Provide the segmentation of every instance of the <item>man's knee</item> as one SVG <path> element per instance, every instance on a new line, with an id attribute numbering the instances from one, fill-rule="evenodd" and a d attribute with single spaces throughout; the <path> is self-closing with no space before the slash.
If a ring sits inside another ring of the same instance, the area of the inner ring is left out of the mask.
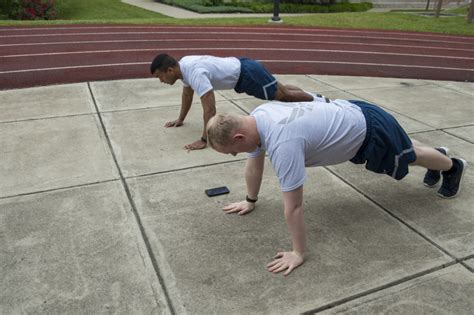
<path id="1" fill-rule="evenodd" d="M 283 101 L 287 100 L 289 96 L 289 92 L 287 88 L 282 84 L 278 82 L 277 83 L 277 88 L 275 93 L 274 100 Z"/>

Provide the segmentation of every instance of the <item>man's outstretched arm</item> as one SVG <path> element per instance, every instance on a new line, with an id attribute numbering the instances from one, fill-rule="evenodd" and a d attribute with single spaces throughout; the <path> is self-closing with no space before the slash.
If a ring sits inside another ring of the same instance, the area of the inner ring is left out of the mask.
<path id="1" fill-rule="evenodd" d="M 215 98 L 213 90 L 211 90 L 204 94 L 201 98 L 202 105 L 203 109 L 203 119 L 204 125 L 202 134 L 200 139 L 192 143 L 185 146 L 185 149 L 189 151 L 194 150 L 204 149 L 207 145 L 207 139 L 206 126 L 208 122 L 216 113 Z"/>
<path id="2" fill-rule="evenodd" d="M 183 86 L 182 97 L 181 108 L 180 113 L 178 119 L 166 123 L 164 127 L 177 127 L 182 126 L 185 119 L 189 111 L 192 104 L 193 96 L 194 92 L 191 87 L 187 86 Z"/>
<path id="3" fill-rule="evenodd" d="M 269 272 L 278 273 L 287 270 L 284 274 L 286 276 L 303 263 L 306 250 L 306 229 L 304 221 L 303 208 L 303 186 L 300 187 L 292 191 L 283 193 L 284 201 L 284 214 L 287 225 L 292 238 L 293 247 L 293 251 L 289 252 L 278 252 L 273 261 L 266 266 Z"/>
<path id="4" fill-rule="evenodd" d="M 258 200 L 258 195 L 261 185 L 264 167 L 265 157 L 265 152 L 262 152 L 260 156 L 253 158 L 248 158 L 245 169 L 245 177 L 247 188 L 247 195 L 249 199 Z M 237 213 L 241 215 L 245 214 L 252 211 L 255 207 L 255 203 L 244 200 L 244 201 L 233 203 L 223 208 L 226 213 Z"/>

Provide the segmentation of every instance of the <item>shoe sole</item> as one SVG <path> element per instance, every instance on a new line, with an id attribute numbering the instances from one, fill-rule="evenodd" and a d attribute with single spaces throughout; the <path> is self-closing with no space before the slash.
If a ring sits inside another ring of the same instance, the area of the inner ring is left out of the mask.
<path id="1" fill-rule="evenodd" d="M 445 152 L 445 156 L 449 157 L 449 149 L 446 147 L 438 147 L 434 149 L 443 149 Z M 430 185 L 424 182 L 423 183 L 425 187 L 432 188 L 436 187 L 439 182 L 440 181 L 438 180 L 439 181 L 435 183 L 436 184 Z"/>
<path id="2" fill-rule="evenodd" d="M 439 196 L 446 199 L 451 199 L 455 197 L 460 193 L 462 185 L 462 183 L 465 171 L 468 165 L 466 160 L 459 158 L 458 159 L 463 165 L 463 169 L 461 175 L 461 180 L 460 180 L 458 189 L 455 195 L 451 196 L 448 197 L 438 193 L 436 194 Z"/>

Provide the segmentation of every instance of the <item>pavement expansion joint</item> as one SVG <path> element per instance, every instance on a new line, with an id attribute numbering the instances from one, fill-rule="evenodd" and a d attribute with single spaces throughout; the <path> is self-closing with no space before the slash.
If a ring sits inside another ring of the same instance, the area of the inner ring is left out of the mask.
<path id="1" fill-rule="evenodd" d="M 80 114 L 72 114 L 66 115 L 52 116 L 48 116 L 36 118 L 21 119 L 15 120 L 0 121 L 0 124 L 14 123 L 18 123 L 34 121 L 46 120 L 50 119 L 65 118 L 78 117 L 83 116 L 96 115 L 96 113 L 84 113 Z"/>
<path id="2" fill-rule="evenodd" d="M 236 107 L 244 112 L 248 114 L 250 114 L 249 111 L 244 108 L 236 103 L 234 100 L 229 100 L 229 102 L 233 104 Z"/>
<path id="3" fill-rule="evenodd" d="M 327 304 L 317 308 L 303 313 L 304 314 L 315 314 L 344 304 L 358 299 L 387 289 L 410 281 L 438 271 L 454 265 L 456 264 L 456 261 L 451 261 L 434 267 L 405 277 L 364 291 L 333 302 Z"/>
<path id="4" fill-rule="evenodd" d="M 169 308 L 172 314 L 175 314 L 174 307 L 168 292 L 162 275 L 157 261 L 153 253 L 152 247 L 149 239 L 147 235 L 140 216 L 137 209 L 135 202 L 133 198 L 129 187 L 118 162 L 116 155 L 103 120 L 102 116 L 100 112 L 94 95 L 91 86 L 89 82 L 87 85 L 94 105 L 98 113 L 99 120 L 102 128 L 115 164 L 119 173 L 120 179 L 130 205 L 143 240 L 149 257 L 152 263 L 155 273 L 160 284 L 163 290 L 163 292 Z"/>
<path id="5" fill-rule="evenodd" d="M 191 167 L 182 168 L 163 171 L 143 174 L 125 177 L 123 178 L 128 179 L 133 179 L 147 177 L 166 174 L 174 173 L 183 172 L 193 169 L 198 169 L 211 167 L 219 165 L 231 164 L 245 161 L 248 159 L 246 158 L 241 158 L 243 159 L 239 159 L 228 161 L 218 162 L 200 165 L 191 166 Z M 191 154 L 193 153 L 189 153 L 187 154 Z"/>
<path id="6" fill-rule="evenodd" d="M 461 265 L 472 273 L 474 273 L 474 268 L 473 268 L 464 262 L 470 259 L 474 258 L 474 254 L 473 256 L 472 254 L 470 258 L 466 258 L 461 261 L 460 264 Z"/>
<path id="7" fill-rule="evenodd" d="M 449 135 L 464 141 L 471 144 L 474 144 L 474 142 L 468 139 L 466 139 L 460 136 L 449 132 L 450 129 L 452 129 L 466 127 L 470 127 L 474 125 L 467 125 L 463 126 L 456 127 L 450 128 L 445 128 L 440 130 L 442 131 Z"/>
<path id="8" fill-rule="evenodd" d="M 32 192 L 22 193 L 14 195 L 0 196 L 0 200 L 19 197 L 30 196 L 45 193 L 49 193 L 68 190 L 73 189 L 103 184 L 112 182 L 119 181 L 119 179 L 111 179 L 107 180 L 104 180 L 95 182 L 91 182 L 87 183 L 68 186 L 63 186 L 58 188 L 54 188 L 43 190 L 34 191 Z"/>
<path id="9" fill-rule="evenodd" d="M 433 246 L 442 252 L 450 257 L 455 262 L 459 261 L 455 256 L 424 234 L 416 229 L 416 228 L 398 216 L 371 197 L 366 194 L 354 185 L 342 177 L 336 172 L 328 168 L 326 168 L 329 172 L 351 187 L 353 189 L 362 195 L 371 202 L 373 203 L 383 211 L 411 230 Z"/>
<path id="10" fill-rule="evenodd" d="M 466 142 L 470 144 L 474 144 L 474 142 L 468 139 L 466 139 L 456 134 L 452 133 L 449 132 L 450 129 L 454 129 L 458 128 L 469 127 L 474 126 L 470 124 L 467 125 L 462 125 L 453 127 L 445 128 L 437 128 L 433 127 L 433 129 L 427 130 L 418 131 L 410 132 L 406 133 L 409 135 L 417 135 L 429 133 L 433 132 L 438 131 L 442 132 L 448 135 L 458 139 Z"/>

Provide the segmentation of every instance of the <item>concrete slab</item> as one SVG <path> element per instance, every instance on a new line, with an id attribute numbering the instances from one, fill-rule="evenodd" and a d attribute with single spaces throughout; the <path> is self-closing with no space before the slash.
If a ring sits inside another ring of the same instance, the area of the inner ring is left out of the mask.
<path id="1" fill-rule="evenodd" d="M 221 209 L 228 202 L 242 200 L 246 193 L 243 175 L 244 162 L 233 162 L 227 164 L 143 177 L 127 179 L 155 256 L 163 270 L 164 282 L 177 313 L 207 314 L 252 313 L 283 314 L 304 312 L 337 300 L 443 264 L 452 260 L 446 255 L 388 215 L 364 197 L 322 168 L 309 169 L 305 195 L 305 213 L 309 238 L 309 258 L 305 265 L 287 278 L 267 272 L 265 267 L 278 250 L 289 250 L 291 245 L 283 215 L 281 198 L 276 177 L 267 163 L 257 209 L 247 216 L 225 215 Z M 210 198 L 204 194 L 204 188 L 227 185 L 232 192 L 228 195 Z"/>
<path id="2" fill-rule="evenodd" d="M 0 122 L 14 121 L 52 117 L 75 115 L 95 113 L 96 111 L 86 83 L 75 84 L 54 86 L 39 87 L 15 90 L 8 90 L 0 91 Z"/>
<path id="3" fill-rule="evenodd" d="M 226 99 L 227 100 L 235 100 L 244 99 L 255 98 L 251 96 L 246 94 L 247 93 L 238 93 L 233 90 L 218 90 L 216 94 L 217 94 Z"/>
<path id="4" fill-rule="evenodd" d="M 398 88 L 370 89 L 353 91 L 348 91 L 363 98 L 396 112 L 403 113 L 403 114 L 435 128 L 442 128 L 457 127 L 474 124 L 474 97 L 434 85 L 422 85 L 420 86 L 414 86 Z"/>
<path id="5" fill-rule="evenodd" d="M 97 117 L 93 115 L 75 116 L 5 123 L 0 123 L 0 149 L 2 160 L 0 167 L 0 197 L 10 196 L 58 188 L 110 180 L 118 178 L 118 174 Z"/>
<path id="6" fill-rule="evenodd" d="M 276 79 L 283 84 L 296 86 L 306 91 L 316 93 L 323 93 L 327 91 L 332 91 L 337 89 L 329 85 L 325 84 L 320 81 L 309 75 L 275 75 Z"/>
<path id="7" fill-rule="evenodd" d="M 453 128 L 447 129 L 446 132 L 448 133 L 456 136 L 471 143 L 474 143 L 474 126 L 464 126 L 466 127 Z"/>
<path id="8" fill-rule="evenodd" d="M 176 106 L 142 110 L 108 113 L 102 115 L 121 168 L 125 176 L 134 176 L 199 166 L 209 164 L 235 160 L 235 157 L 216 154 L 212 149 L 200 150 L 187 153 L 184 149 L 185 145 L 200 139 L 203 130 L 202 107 L 196 103 L 190 110 L 183 126 L 176 128 L 165 128 L 164 124 L 168 121 L 176 119 L 181 107 Z M 227 101 L 217 103 L 217 112 L 244 113 Z"/>
<path id="9" fill-rule="evenodd" d="M 447 268 L 404 283 L 343 305 L 327 311 L 321 312 L 321 314 L 433 314 L 466 314 L 466 311 L 474 309 L 474 274 L 470 272 L 465 268 L 458 264 Z"/>
<path id="10" fill-rule="evenodd" d="M 466 261 L 465 262 L 466 265 L 471 268 L 471 271 L 474 270 L 474 258 L 472 259 L 470 259 Z"/>
<path id="11" fill-rule="evenodd" d="M 123 110 L 141 109 L 179 105 L 181 104 L 182 84 L 179 80 L 172 86 L 161 83 L 158 79 L 154 78 L 149 79 L 120 80 L 114 81 L 95 82 L 91 83 L 91 88 L 100 111 L 105 112 Z M 194 95 L 193 103 L 200 103 L 200 98 L 196 95 Z M 216 101 L 225 100 L 221 96 L 216 93 Z"/>
<path id="12" fill-rule="evenodd" d="M 386 88 L 400 88 L 407 87 L 420 86 L 428 84 L 428 82 L 421 80 L 409 79 L 387 78 L 365 77 L 343 76 L 314 75 L 313 75 L 309 76 L 321 82 L 338 89 L 345 90 L 371 89 Z"/>
<path id="13" fill-rule="evenodd" d="M 394 180 L 388 176 L 373 173 L 365 170 L 363 166 L 347 163 L 329 167 L 345 180 L 354 185 L 364 193 L 388 210 L 415 228 L 421 233 L 458 258 L 464 258 L 474 253 L 474 214 L 472 208 L 474 201 L 474 169 L 467 167 L 461 191 L 456 199 L 442 199 L 435 194 L 439 187 L 431 188 L 426 187 L 421 183 L 426 170 L 422 168 L 412 167 L 409 174 L 401 181 Z M 450 150 L 450 156 L 461 156 L 472 165 L 474 158 L 474 145 L 440 131 L 412 135 L 412 137 L 426 144 L 434 146 L 447 146 Z"/>
<path id="14" fill-rule="evenodd" d="M 142 238 L 120 182 L 119 181 L 0 200 L 0 231 L 1 247 L 0 264 L 2 268 L 0 286 L 0 314 L 82 314 L 115 313 L 169 314 L 165 298 L 149 258 Z"/>
<path id="15" fill-rule="evenodd" d="M 437 85 L 462 93 L 472 96 L 474 96 L 474 92 L 473 83 L 471 82 L 464 82 L 444 81 L 434 81 L 428 80 L 427 82 L 431 84 Z"/>

